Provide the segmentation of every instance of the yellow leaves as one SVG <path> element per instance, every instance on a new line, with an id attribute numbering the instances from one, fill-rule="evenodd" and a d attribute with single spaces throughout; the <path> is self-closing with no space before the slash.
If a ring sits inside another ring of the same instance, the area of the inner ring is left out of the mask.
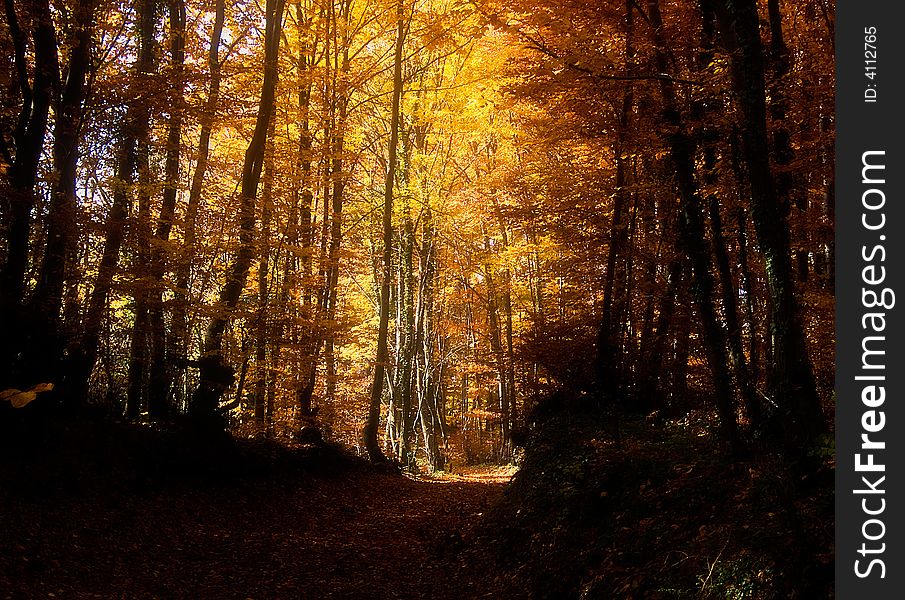
<path id="1" fill-rule="evenodd" d="M 25 392 L 15 389 L 10 389 L 0 393 L 0 399 L 9 401 L 14 408 L 22 408 L 28 404 L 36 398 L 36 393 L 32 391 L 25 391 Z"/>
<path id="2" fill-rule="evenodd" d="M 43 383 L 34 386 L 24 391 L 12 388 L 0 392 L 0 401 L 8 401 L 13 408 L 23 408 L 36 399 L 39 393 L 47 392 L 54 389 L 54 384 L 50 383 Z"/>

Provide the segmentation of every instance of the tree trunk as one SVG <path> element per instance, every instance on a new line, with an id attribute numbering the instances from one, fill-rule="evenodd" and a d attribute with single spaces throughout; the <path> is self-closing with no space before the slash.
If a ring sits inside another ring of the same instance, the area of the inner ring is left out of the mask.
<path id="1" fill-rule="evenodd" d="M 669 136 L 670 154 L 676 170 L 676 182 L 682 202 L 682 221 L 680 227 L 680 237 L 683 249 L 688 255 L 691 262 L 694 283 L 693 291 L 703 331 L 706 350 L 714 387 L 715 401 L 719 414 L 722 433 L 733 454 L 738 455 L 742 452 L 741 442 L 738 431 L 723 332 L 717 319 L 713 303 L 714 286 L 710 268 L 711 264 L 710 255 L 706 246 L 701 201 L 695 175 L 694 144 L 685 129 L 672 82 L 663 78 L 660 83 L 666 118 L 673 131 Z M 655 54 L 658 72 L 668 72 L 668 65 L 658 0 L 648 0 L 649 16 L 654 29 Z"/>
<path id="2" fill-rule="evenodd" d="M 757 316 L 754 306 L 756 294 L 748 265 L 747 236 L 747 222 L 746 211 L 740 207 L 737 212 L 738 243 L 739 247 L 738 258 L 742 285 L 745 292 L 745 314 L 749 324 L 749 361 L 752 386 L 756 389 L 757 385 L 759 368 L 759 349 L 757 331 Z"/>
<path id="3" fill-rule="evenodd" d="M 392 247 L 393 231 L 392 220 L 395 173 L 397 164 L 397 150 L 399 138 L 400 107 L 403 90 L 402 65 L 405 30 L 404 9 L 402 0 L 397 0 L 397 34 L 395 44 L 393 88 L 387 170 L 385 188 L 383 219 L 383 280 L 381 284 L 380 309 L 377 350 L 374 375 L 371 391 L 368 418 L 363 434 L 365 446 L 372 462 L 383 462 L 385 458 L 379 447 L 377 437 L 386 366 L 388 359 L 388 329 L 390 302 L 390 285 L 393 274 L 392 265 Z"/>
<path id="4" fill-rule="evenodd" d="M 33 29 L 32 34 L 34 63 L 33 84 L 28 81 L 27 46 L 25 33 L 20 30 L 13 0 L 6 0 L 5 5 L 8 24 L 14 45 L 14 55 L 22 96 L 22 104 L 18 124 L 13 133 L 16 150 L 14 159 L 5 177 L 10 206 L 7 240 L 6 262 L 0 272 L 0 295 L 5 309 L 21 306 L 25 290 L 25 276 L 28 260 L 32 210 L 34 203 L 34 187 L 37 181 L 38 168 L 46 134 L 49 113 L 55 92 L 59 87 L 59 67 L 56 34 L 48 0 L 38 0 L 32 4 Z"/>
<path id="5" fill-rule="evenodd" d="M 186 12 L 184 0 L 169 0 L 170 48 L 170 63 L 172 70 L 171 96 L 169 104 L 171 113 L 168 124 L 163 196 L 151 253 L 151 289 L 149 307 L 151 342 L 151 359 L 149 379 L 148 402 L 149 417 L 153 420 L 165 419 L 170 412 L 169 395 L 171 380 L 170 364 L 176 355 L 179 344 L 175 336 L 171 334 L 168 338 L 164 321 L 164 278 L 169 264 L 167 246 L 175 217 L 179 183 L 184 94 L 184 77 Z"/>
<path id="6" fill-rule="evenodd" d="M 723 0 L 718 13 L 724 40 L 730 52 L 733 86 L 741 114 L 743 145 L 751 189 L 752 214 L 759 246 L 763 254 L 770 297 L 773 373 L 772 392 L 776 402 L 782 408 L 786 442 L 790 448 L 802 448 L 824 428 L 823 414 L 816 388 L 792 277 L 790 250 L 789 229 L 771 169 L 766 117 L 764 74 L 757 6 L 755 0 Z"/>
<path id="7" fill-rule="evenodd" d="M 225 364 L 222 355 L 222 345 L 225 329 L 237 304 L 245 284 L 254 255 L 255 205 L 258 185 L 260 181 L 268 132 L 273 110 L 278 71 L 278 59 L 284 0 L 266 0 L 266 17 L 264 75 L 254 134 L 246 152 L 242 175 L 239 202 L 239 247 L 219 296 L 217 313 L 209 323 L 205 336 L 198 384 L 189 407 L 189 413 L 200 426 L 220 426 L 217 417 L 218 406 L 225 389 L 232 384 L 232 369 Z"/>
<path id="8" fill-rule="evenodd" d="M 184 221 L 183 242 L 176 265 L 174 297 L 172 319 L 172 337 L 174 341 L 174 354 L 172 362 L 183 371 L 187 363 L 189 337 L 187 311 L 192 296 L 189 289 L 191 278 L 191 267 L 195 255 L 197 214 L 201 203 L 202 192 L 208 163 L 212 125 L 218 109 L 221 77 L 221 65 L 219 57 L 219 49 L 225 18 L 225 0 L 216 0 L 215 15 L 208 55 L 208 65 L 210 73 L 208 95 L 200 115 L 200 128 L 199 141 L 195 159 L 195 169 L 192 176 Z"/>
<path id="9" fill-rule="evenodd" d="M 346 78 L 349 67 L 349 54 L 348 43 L 344 42 L 342 51 L 334 44 L 336 55 L 335 61 L 342 64 L 335 65 L 334 73 L 337 77 L 334 102 L 336 113 L 336 120 L 332 129 L 331 147 L 332 151 L 332 188 L 329 195 L 331 208 L 327 274 L 324 304 L 325 308 L 324 315 L 329 326 L 323 329 L 325 357 L 327 365 L 326 382 L 326 399 L 331 403 L 335 400 L 336 380 L 336 373 L 334 349 L 335 329 L 337 310 L 340 256 L 340 249 L 342 241 L 342 222 L 344 197 L 347 174 L 343 171 L 345 163 L 344 158 L 346 119 L 349 99 Z M 343 15 L 343 20 L 347 19 L 348 15 Z"/>
<path id="10" fill-rule="evenodd" d="M 633 89 L 630 81 L 626 86 L 616 133 L 614 151 L 616 168 L 613 212 L 604 284 L 602 319 L 598 334 L 597 385 L 608 401 L 616 401 L 622 385 L 622 350 L 621 327 L 624 316 L 626 271 L 623 259 L 627 237 L 626 209 L 628 200 L 628 193 L 626 185 L 626 142 L 633 104 Z M 631 0 L 626 0 L 625 41 L 626 71 L 630 73 L 633 69 L 634 51 L 633 26 L 633 8 Z M 613 298 L 617 293 L 620 299 Z"/>
<path id="11" fill-rule="evenodd" d="M 742 343 L 741 328 L 738 317 L 737 294 L 738 287 L 733 280 L 730 268 L 730 262 L 722 227 L 719 203 L 715 196 L 711 196 L 710 205 L 711 239 L 721 284 L 722 298 L 730 358 L 732 363 L 736 382 L 742 397 L 751 426 L 756 429 L 759 425 L 762 417 L 761 409 L 752 384 Z"/>
<path id="12" fill-rule="evenodd" d="M 253 413 L 256 426 L 262 431 L 266 421 L 266 395 L 268 375 L 267 353 L 270 329 L 268 325 L 268 306 L 270 302 L 270 271 L 271 249 L 270 239 L 273 207 L 274 153 L 273 143 L 274 121 L 271 121 L 266 152 L 263 178 L 261 220 L 261 236 L 258 272 L 258 307 L 255 326 L 255 381 L 253 407 Z"/>
<path id="13" fill-rule="evenodd" d="M 136 247 L 134 266 L 134 284 L 133 294 L 135 309 L 130 352 L 126 414 L 129 419 L 136 420 L 147 403 L 148 380 L 147 369 L 149 362 L 150 330 L 150 303 L 151 297 L 150 282 L 147 277 L 147 270 L 150 259 L 151 186 L 148 142 L 147 137 L 139 142 L 138 155 L 138 177 L 139 181 L 137 192 L 139 206 L 135 226 Z"/>
<path id="14" fill-rule="evenodd" d="M 296 21 L 300 43 L 298 65 L 299 80 L 298 87 L 299 130 L 297 168 L 298 178 L 294 190 L 294 209 L 297 205 L 298 217 L 292 216 L 290 226 L 297 226 L 290 236 L 290 244 L 302 247 L 298 259 L 291 251 L 287 256 L 284 271 L 284 286 L 288 286 L 291 273 L 298 271 L 301 288 L 301 318 L 305 331 L 298 353 L 302 357 L 295 372 L 295 387 L 297 406 L 301 418 L 313 416 L 312 403 L 316 374 L 317 326 L 314 320 L 313 300 L 316 286 L 313 281 L 314 228 L 312 221 L 312 207 L 314 195 L 314 182 L 311 171 L 313 140 L 310 128 L 310 106 L 313 80 L 312 67 L 315 62 L 316 40 L 309 40 L 311 19 L 305 15 L 300 2 L 296 7 Z M 289 291 L 287 287 L 282 295 L 281 304 L 285 305 Z M 283 338 L 280 330 L 276 339 Z M 296 265 L 296 259 L 301 265 L 300 270 Z"/>
<path id="15" fill-rule="evenodd" d="M 34 63 L 33 84 L 29 82 L 28 74 L 26 34 L 19 28 L 14 0 L 5 0 L 7 21 L 14 48 L 14 58 L 22 100 L 18 122 L 13 132 L 15 155 L 4 178 L 0 191 L 9 205 L 8 221 L 6 229 L 6 261 L 0 269 L 0 315 L 3 320 L 4 334 L 0 346 L 0 388 L 5 387 L 11 377 L 17 349 L 28 330 L 22 310 L 26 288 L 25 283 L 28 264 L 31 227 L 31 215 L 34 205 L 38 168 L 47 129 L 49 111 L 59 84 L 59 65 L 56 36 L 48 0 L 39 0 L 33 3 L 33 27 L 32 34 Z"/>
<path id="16" fill-rule="evenodd" d="M 64 286 L 76 257 L 78 232 L 76 186 L 82 118 L 86 92 L 86 82 L 91 66 L 91 56 L 95 2 L 80 2 L 73 12 L 74 18 L 66 80 L 56 112 L 53 153 L 53 179 L 47 225 L 47 242 L 41 267 L 29 310 L 39 322 L 23 353 L 21 364 L 32 373 L 30 380 L 57 381 L 59 377 L 60 362 L 65 344 L 61 329 Z"/>
<path id="17" fill-rule="evenodd" d="M 67 382 L 67 399 L 72 407 L 80 406 L 86 399 L 89 379 L 95 364 L 103 317 L 108 307 L 109 296 L 118 266 L 130 204 L 135 174 L 140 162 L 139 146 L 146 143 L 149 128 L 150 108 L 148 99 L 142 96 L 140 90 L 148 89 L 148 81 L 157 70 L 154 46 L 157 5 L 156 0 L 144 0 L 138 13 L 140 36 L 139 52 L 133 71 L 133 76 L 130 86 L 131 99 L 122 125 L 121 140 L 116 161 L 116 180 L 113 187 L 113 201 L 105 226 L 105 240 L 96 278 L 88 302 L 81 339 L 73 342 L 70 348 L 70 357 Z"/>

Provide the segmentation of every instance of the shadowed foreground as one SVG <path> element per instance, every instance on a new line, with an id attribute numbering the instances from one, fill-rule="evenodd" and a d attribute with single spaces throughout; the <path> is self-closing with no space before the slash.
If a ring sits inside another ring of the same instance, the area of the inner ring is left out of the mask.
<path id="1" fill-rule="evenodd" d="M 275 469 L 263 476 L 197 481 L 190 478 L 174 482 L 134 481 L 123 487 L 74 483 L 75 489 L 59 490 L 40 485 L 22 489 L 6 486 L 0 493 L 0 597 L 62 597 L 341 598 L 374 598 L 471 597 L 493 593 L 483 584 L 475 591 L 460 555 L 480 515 L 503 492 L 502 475 L 478 484 L 481 474 L 439 481 L 417 480 L 348 465 L 331 472 L 310 473 L 303 470 Z"/>

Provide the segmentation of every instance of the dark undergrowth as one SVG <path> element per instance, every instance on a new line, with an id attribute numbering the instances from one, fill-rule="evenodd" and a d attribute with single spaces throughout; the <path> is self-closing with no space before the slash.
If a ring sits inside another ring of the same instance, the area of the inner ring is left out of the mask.
<path id="1" fill-rule="evenodd" d="M 329 443 L 285 445 L 265 440 L 238 440 L 223 432 L 200 432 L 186 420 L 156 425 L 134 424 L 90 413 L 74 416 L 22 411 L 8 411 L 0 417 L 0 488 L 21 495 L 45 496 L 74 494 L 110 489 L 129 491 L 175 485 L 219 485 L 294 472 L 301 474 L 335 474 L 352 469 L 366 468 L 366 462 Z"/>
<path id="2" fill-rule="evenodd" d="M 485 568 L 518 598 L 619 598 L 804 599 L 833 597 L 833 485 L 832 448 L 814 449 L 808 476 L 792 475 L 781 457 L 762 448 L 751 461 L 735 462 L 726 460 L 706 431 L 713 428 L 702 415 L 697 424 L 692 417 L 653 425 L 642 419 L 622 423 L 622 445 L 606 435 L 608 419 L 593 409 L 554 411 L 539 423 L 528 440 L 522 466 L 502 500 L 485 519 L 483 544 L 491 548 L 494 561 Z"/>

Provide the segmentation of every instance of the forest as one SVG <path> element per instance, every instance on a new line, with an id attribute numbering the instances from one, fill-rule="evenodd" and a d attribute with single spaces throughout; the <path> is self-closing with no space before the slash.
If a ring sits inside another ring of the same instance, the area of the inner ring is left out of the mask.
<path id="1" fill-rule="evenodd" d="M 0 444 L 0 586 L 19 596 L 407 598 L 812 598 L 832 596 L 834 439 L 834 4 L 825 0 L 236 0 L 6 0 L 0 32 Z"/>

